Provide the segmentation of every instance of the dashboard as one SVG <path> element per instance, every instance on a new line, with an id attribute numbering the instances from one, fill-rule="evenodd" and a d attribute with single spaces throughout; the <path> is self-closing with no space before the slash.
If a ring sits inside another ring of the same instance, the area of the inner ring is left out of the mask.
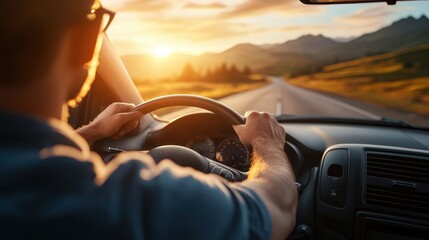
<path id="1" fill-rule="evenodd" d="M 394 147 L 378 145 L 356 144 L 340 144 L 331 147 L 326 150 L 321 163 L 317 183 L 315 199 L 318 233 L 324 239 L 366 239 L 370 240 L 387 239 L 428 239 L 429 225 L 429 152 L 415 149 Z"/>
<path id="2" fill-rule="evenodd" d="M 245 172 L 249 171 L 251 155 L 248 149 L 245 145 L 241 143 L 240 139 L 236 137 L 228 137 L 224 139 L 220 138 L 211 139 L 211 137 L 204 135 L 195 135 L 186 142 L 185 146 L 199 153 L 203 156 L 212 160 L 215 160 L 226 165 L 239 170 Z"/>
<path id="3" fill-rule="evenodd" d="M 232 127 L 223 120 L 212 114 L 200 114 L 192 115 L 182 118 L 176 120 L 163 127 L 161 130 L 152 132 L 149 138 L 149 143 L 146 144 L 145 148 L 151 149 L 152 147 L 166 145 L 177 145 L 187 147 L 199 153 L 205 157 L 223 164 L 243 172 L 247 172 L 250 167 L 250 161 L 252 156 L 251 149 L 242 144 Z"/>
<path id="4" fill-rule="evenodd" d="M 302 183 L 300 194 L 297 217 L 297 223 L 298 227 L 304 228 L 306 233 L 313 232 L 314 239 L 428 239 L 429 231 L 429 130 L 353 123 L 303 123 L 284 123 L 288 141 L 297 146 L 302 155 L 300 170 L 297 174 L 297 181 Z"/>
<path id="5" fill-rule="evenodd" d="M 405 239 L 428 239 L 429 233 L 429 130 L 400 127 L 374 125 L 356 122 L 332 123 L 320 121 L 321 122 L 280 122 L 287 134 L 285 152 L 291 162 L 296 178 L 299 195 L 299 201 L 296 219 L 296 229 L 289 239 Z M 139 143 L 142 150 L 148 150 L 164 145 L 178 145 L 190 148 L 208 158 L 244 172 L 249 170 L 252 150 L 241 144 L 231 125 L 225 119 L 210 113 L 200 113 L 181 117 L 171 122 L 159 123 L 144 134 L 144 141 Z"/>
<path id="6" fill-rule="evenodd" d="M 429 130 L 351 123 L 295 123 L 281 123 L 287 134 L 285 152 L 293 166 L 300 195 L 296 221 L 297 228 L 290 239 L 428 239 L 429 233 Z M 247 171 L 250 165 L 251 150 L 242 145 L 232 127 L 224 120 L 213 114 L 203 113 L 182 117 L 163 126 L 158 130 L 152 131 L 145 145 L 145 149 L 163 145 L 179 145 L 188 147 L 209 158 L 225 164 L 241 171 Z"/>
<path id="7" fill-rule="evenodd" d="M 143 148 L 148 150 L 158 146 L 169 145 L 177 145 L 187 147 L 199 153 L 205 157 L 218 162 L 245 173 L 249 170 L 251 164 L 252 154 L 252 148 L 242 144 L 231 125 L 224 119 L 212 113 L 200 113 L 179 118 L 165 125 L 159 127 L 160 129 L 151 132 Z M 297 146 L 288 141 L 285 146 L 285 152 L 286 152 L 296 175 L 298 173 L 301 161 L 302 155 Z"/>

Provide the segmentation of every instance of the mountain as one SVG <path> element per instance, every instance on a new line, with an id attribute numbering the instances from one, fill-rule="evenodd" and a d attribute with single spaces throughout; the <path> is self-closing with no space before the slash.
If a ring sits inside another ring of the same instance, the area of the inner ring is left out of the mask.
<path id="1" fill-rule="evenodd" d="M 241 68 L 246 66 L 250 66 L 254 69 L 259 69 L 265 67 L 274 63 L 279 59 L 269 52 L 262 48 L 258 46 L 251 44 L 247 43 L 237 45 L 220 53 L 214 54 L 205 54 L 199 57 L 199 62 L 209 63 L 214 66 L 217 66 L 223 63 L 234 64 Z"/>
<path id="2" fill-rule="evenodd" d="M 177 54 L 164 59 L 159 59 L 146 55 L 132 55 L 123 57 L 124 63 L 134 79 L 149 79 L 166 78 L 178 75 L 186 64 L 190 63 L 197 71 L 204 72 L 225 63 L 234 64 L 240 68 L 248 66 L 255 71 L 266 74 L 288 74 L 296 75 L 320 71 L 325 66 L 362 57 L 375 55 L 418 46 L 429 44 L 429 19 L 424 15 L 419 18 L 410 17 L 404 18 L 374 32 L 368 33 L 348 41 L 339 41 L 320 35 L 305 35 L 293 40 L 278 44 L 253 45 L 249 43 L 239 44 L 219 53 L 209 53 L 198 56 L 193 56 Z"/>
<path id="3" fill-rule="evenodd" d="M 343 43 L 349 42 L 357 38 L 355 37 L 336 37 L 338 38 L 333 38 L 333 40 L 338 42 Z"/>
<path id="4" fill-rule="evenodd" d="M 398 80 L 404 80 L 404 77 L 421 80 L 420 78 L 429 76 L 429 63 L 428 59 L 429 53 L 429 44 L 428 44 L 417 47 L 395 51 L 383 54 L 355 59 L 353 60 L 335 64 L 324 67 L 323 73 L 330 74 L 340 79 L 343 78 L 356 78 L 358 81 L 362 76 L 362 71 L 365 70 L 365 77 L 371 77 L 372 82 L 378 82 Z M 391 68 L 382 74 L 379 74 L 380 67 Z M 427 89 L 428 84 L 425 84 Z"/>
<path id="5" fill-rule="evenodd" d="M 328 92 L 359 99 L 375 103 L 382 106 L 386 106 L 400 110 L 429 115 L 429 100 L 428 96 L 429 86 L 429 44 L 418 47 L 395 51 L 384 54 L 360 58 L 327 66 L 323 68 L 320 72 L 309 75 L 300 76 L 289 80 L 290 83 L 320 91 Z"/>
<path id="6" fill-rule="evenodd" d="M 326 48 L 324 53 L 334 52 L 341 52 L 343 56 L 338 56 L 341 60 L 345 60 L 377 54 L 414 47 L 429 43 L 429 19 L 424 15 L 417 19 L 411 16 L 400 20 L 391 24 L 391 25 L 374 32 L 363 35 L 349 42 L 335 48 Z"/>
<path id="7" fill-rule="evenodd" d="M 292 53 L 304 53 L 309 54 L 318 52 L 322 49 L 330 48 L 334 48 L 342 44 L 333 40 L 322 35 L 316 35 L 318 36 L 310 35 L 304 35 L 294 40 L 288 41 L 282 44 L 281 44 L 268 49 L 272 52 L 283 53 L 287 52 Z"/>
<path id="8" fill-rule="evenodd" d="M 263 53 L 264 55 L 265 51 L 260 47 L 249 43 L 242 43 L 244 44 L 240 44 L 233 46 L 234 47 L 228 49 L 221 53 L 226 54 L 234 54 L 237 52 L 241 52 L 245 54 L 248 52 L 257 53 Z"/>
<path id="9" fill-rule="evenodd" d="M 379 30 L 372 33 L 365 34 L 358 38 L 352 41 L 355 42 L 359 42 L 372 43 L 380 41 L 389 38 L 392 40 L 399 37 L 412 33 L 429 30 L 429 19 L 424 15 L 417 19 L 411 16 L 400 20 L 391 24 L 391 25 L 383 28 Z"/>
<path id="10" fill-rule="evenodd" d="M 331 40 L 337 43 L 329 44 L 329 41 L 324 40 L 325 44 L 319 43 L 319 47 L 313 50 L 311 54 L 312 63 L 287 71 L 293 75 L 315 72 L 319 71 L 324 66 L 363 57 L 386 53 L 399 50 L 412 48 L 426 44 L 429 44 L 429 20 L 424 14 L 419 18 L 415 18 L 411 16 L 397 21 L 389 25 L 374 32 L 365 34 L 348 42 L 338 42 Z M 270 67 L 278 70 L 282 64 L 280 60 L 276 65 Z M 318 38 L 322 40 L 323 35 Z M 311 46 L 307 45 L 308 49 Z"/>

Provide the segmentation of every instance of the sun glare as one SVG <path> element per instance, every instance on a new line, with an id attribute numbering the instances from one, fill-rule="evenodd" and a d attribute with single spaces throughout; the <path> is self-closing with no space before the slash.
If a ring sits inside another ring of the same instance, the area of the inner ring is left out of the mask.
<path id="1" fill-rule="evenodd" d="M 153 52 L 154 55 L 159 58 L 163 58 L 168 56 L 170 55 L 172 50 L 170 50 L 172 49 L 166 46 L 158 46 L 160 47 L 156 47 Z"/>

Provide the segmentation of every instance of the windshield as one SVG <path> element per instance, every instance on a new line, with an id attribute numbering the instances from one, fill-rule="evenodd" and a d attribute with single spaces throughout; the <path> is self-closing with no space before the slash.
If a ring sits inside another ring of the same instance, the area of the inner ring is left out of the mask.
<path id="1" fill-rule="evenodd" d="M 429 2 L 400 2 L 394 7 L 384 3 L 319 6 L 302 5 L 299 1 L 223 0 L 208 1 L 202 0 L 167 0 L 127 1 L 107 0 L 103 5 L 118 12 L 107 34 L 117 50 L 136 85 L 145 100 L 169 94 L 195 94 L 217 99 L 243 114 L 248 110 L 265 111 L 273 115 L 316 116 L 362 119 L 378 119 L 385 117 L 406 121 L 416 126 L 429 127 L 429 21 Z M 173 114 L 178 109 L 171 109 L 160 114 Z"/>

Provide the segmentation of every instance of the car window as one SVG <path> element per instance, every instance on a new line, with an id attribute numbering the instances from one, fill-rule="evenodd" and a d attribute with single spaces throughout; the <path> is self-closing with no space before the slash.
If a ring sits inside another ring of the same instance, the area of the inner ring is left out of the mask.
<path id="1" fill-rule="evenodd" d="M 220 100 L 241 113 L 250 110 L 266 111 L 275 116 L 279 115 L 334 117 L 364 119 L 376 119 L 385 118 L 402 120 L 424 128 L 429 126 L 429 3 L 422 1 L 399 2 L 394 7 L 381 3 L 329 6 L 306 6 L 297 1 L 261 1 L 257 0 L 179 1 L 118 1 L 108 0 L 103 3 L 118 13 L 108 32 L 109 37 L 117 50 L 134 82 L 144 99 L 170 94 L 196 94 Z M 164 112 L 170 115 L 173 110 Z"/>
<path id="2" fill-rule="evenodd" d="M 112 92 L 107 86 L 103 80 L 97 75 L 88 94 L 83 98 L 82 102 L 75 107 L 69 107 L 69 114 L 68 123 L 76 129 L 82 126 L 86 125 L 91 121 L 108 106 L 112 103 L 120 100 Z"/>

